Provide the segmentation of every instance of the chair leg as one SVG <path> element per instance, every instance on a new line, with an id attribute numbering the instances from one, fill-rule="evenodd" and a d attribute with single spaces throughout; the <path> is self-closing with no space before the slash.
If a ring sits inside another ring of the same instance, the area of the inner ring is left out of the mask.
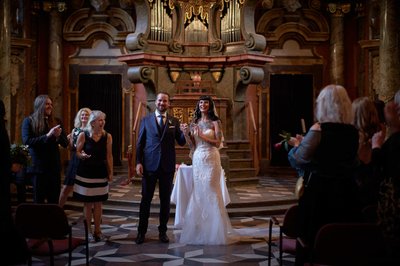
<path id="1" fill-rule="evenodd" d="M 269 230 L 268 247 L 268 266 L 271 266 L 271 259 L 272 253 L 271 255 L 272 247 L 271 249 L 272 241 L 272 223 L 273 225 L 272 219 L 270 219 L 269 224 Z"/>
<path id="2" fill-rule="evenodd" d="M 280 229 L 280 234 L 279 247 L 280 245 L 279 252 L 279 262 L 280 266 L 284 265 L 283 264 L 282 257 L 283 257 L 283 253 L 282 249 L 283 245 L 283 235 L 281 227 Z"/>
<path id="3" fill-rule="evenodd" d="M 52 240 L 48 240 L 47 242 L 48 242 L 50 257 L 50 265 L 53 266 L 54 266 L 54 248 Z"/>
<path id="4" fill-rule="evenodd" d="M 85 235 L 85 239 L 86 255 L 86 265 L 89 266 L 89 243 L 88 238 L 89 240 L 88 235 L 88 224 L 85 218 L 84 220 L 84 225 Z"/>

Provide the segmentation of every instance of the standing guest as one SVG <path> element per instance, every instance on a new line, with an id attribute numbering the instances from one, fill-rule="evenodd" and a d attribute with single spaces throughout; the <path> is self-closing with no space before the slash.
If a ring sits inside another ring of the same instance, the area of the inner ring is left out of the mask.
<path id="1" fill-rule="evenodd" d="M 160 205 L 159 224 L 158 228 L 159 234 L 159 240 L 164 243 L 168 243 L 169 239 L 167 235 L 167 225 L 170 214 L 170 200 L 172 189 L 176 162 L 175 141 L 181 146 L 185 145 L 186 141 L 183 133 L 180 128 L 180 124 L 178 119 L 169 115 L 167 111 L 170 106 L 170 97 L 168 93 L 161 92 L 157 94 L 155 102 L 156 108 L 155 112 L 147 115 L 141 120 L 137 144 L 136 173 L 142 178 L 142 197 L 140 205 L 138 232 L 135 242 L 140 245 L 144 242 L 148 227 L 148 221 L 150 213 L 150 208 L 156 185 L 158 179 L 159 187 Z"/>
<path id="2" fill-rule="evenodd" d="M 383 130 L 375 134 L 372 139 L 373 157 L 373 161 L 379 170 L 377 174 L 382 180 L 379 193 L 378 204 L 378 224 L 382 229 L 384 235 L 387 242 L 388 257 L 397 262 L 396 265 L 399 265 L 400 260 L 400 256 L 399 252 L 400 248 L 400 162 L 400 118 L 398 112 L 400 105 L 400 89 L 395 95 L 394 101 L 388 102 L 385 107 L 385 115 L 386 123 L 388 127 L 389 136 L 386 140 L 386 135 Z"/>
<path id="3" fill-rule="evenodd" d="M 354 126 L 359 130 L 359 141 L 358 154 L 359 164 L 356 173 L 356 180 L 359 190 L 359 200 L 363 208 L 369 205 L 377 204 L 379 185 L 380 181 L 374 174 L 373 165 L 371 161 L 372 157 L 372 147 L 371 140 L 373 135 L 378 131 L 382 130 L 377 109 L 374 102 L 369 97 L 361 97 L 354 100 L 352 104 L 352 107 L 354 115 Z"/>
<path id="4" fill-rule="evenodd" d="M 44 203 L 47 199 L 47 203 L 52 203 L 57 204 L 59 200 L 61 185 L 61 160 L 60 156 L 59 145 L 65 148 L 68 146 L 68 140 L 60 122 L 52 117 L 53 104 L 48 95 L 38 95 L 34 102 L 34 112 L 23 120 L 22 127 L 22 136 L 23 144 L 28 145 L 32 159 L 32 163 L 27 169 L 27 173 L 31 173 L 33 189 L 35 203 Z"/>
<path id="5" fill-rule="evenodd" d="M 345 88 L 339 85 L 329 85 L 322 89 L 316 101 L 316 122 L 300 142 L 298 138 L 291 138 L 289 142 L 294 147 L 288 152 L 289 160 L 294 166 L 305 170 L 304 180 L 305 186 L 303 195 L 299 198 L 298 221 L 298 234 L 308 245 L 312 246 L 317 232 L 324 224 L 335 222 L 347 222 L 360 220 L 361 212 L 357 203 L 357 186 L 354 178 L 357 162 L 357 158 L 359 134 L 357 129 L 352 125 L 353 121 L 352 105 Z M 302 265 L 301 251 L 296 253 L 296 265 Z"/>
<path id="6" fill-rule="evenodd" d="M 80 160 L 76 173 L 76 177 L 74 187 L 74 197 L 78 200 L 84 202 L 84 216 L 89 226 L 90 232 L 92 232 L 91 227 L 92 217 L 94 224 L 94 233 L 92 233 L 94 240 L 97 242 L 101 241 L 104 237 L 101 231 L 102 213 L 102 203 L 108 199 L 109 183 L 113 178 L 112 136 L 104 130 L 106 115 L 102 111 L 94 110 L 90 114 L 87 126 L 85 130 L 79 134 L 76 147 L 76 152 L 77 156 Z"/>
<path id="7" fill-rule="evenodd" d="M 27 261 L 29 252 L 24 238 L 19 234 L 12 217 L 10 187 L 10 183 L 11 169 L 14 168 L 18 170 L 17 168 L 21 168 L 21 165 L 12 165 L 10 150 L 10 143 L 8 133 L 6 129 L 5 110 L 4 102 L 0 99 L 0 145 L 1 149 L 0 156 L 0 212 L 0 234 L 5 242 L 6 243 L 1 250 L 0 254 L 3 265 L 10 265 L 25 264 Z"/>
<path id="8" fill-rule="evenodd" d="M 193 178 L 194 183 L 193 187 L 193 191 L 190 197 L 186 213 L 184 217 L 184 223 L 179 241 L 180 243 L 200 245 L 214 245 L 227 244 L 229 233 L 232 232 L 232 228 L 227 211 L 224 204 L 220 182 L 222 171 L 219 149 L 223 137 L 220 119 L 215 115 L 214 102 L 210 96 L 201 96 L 196 107 L 189 137 L 187 125 L 182 125 L 182 129 L 189 144 L 194 151 L 192 156 Z"/>
<path id="9" fill-rule="evenodd" d="M 87 125 L 89 116 L 92 111 L 88 108 L 81 108 L 77 113 L 74 120 L 74 128 L 71 133 L 67 136 L 69 141 L 69 145 L 71 153 L 70 158 L 69 164 L 67 169 L 64 181 L 64 185 L 61 191 L 59 202 L 59 206 L 63 207 L 69 195 L 73 190 L 75 177 L 77 168 L 79 163 L 79 160 L 76 155 L 76 143 L 79 135 L 84 129 Z"/>

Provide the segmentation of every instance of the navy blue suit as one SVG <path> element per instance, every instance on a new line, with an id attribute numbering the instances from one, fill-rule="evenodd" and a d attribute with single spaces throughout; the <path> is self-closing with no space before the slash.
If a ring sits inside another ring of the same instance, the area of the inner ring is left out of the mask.
<path id="1" fill-rule="evenodd" d="M 151 203 L 154 193 L 157 181 L 159 181 L 160 207 L 160 224 L 158 228 L 160 233 L 165 233 L 167 230 L 167 225 L 170 213 L 170 197 L 171 195 L 176 162 L 175 141 L 182 146 L 186 143 L 183 133 L 180 129 L 180 124 L 177 118 L 167 115 L 164 128 L 160 128 L 155 117 L 155 113 L 150 113 L 141 120 L 137 144 L 136 158 L 137 164 L 143 164 L 142 191 L 142 197 L 140 205 L 140 217 L 138 229 L 139 233 L 145 234 L 147 231 Z"/>
<path id="2" fill-rule="evenodd" d="M 65 148 L 68 146 L 68 140 L 64 130 L 62 132 L 58 139 L 54 137 L 47 137 L 46 135 L 51 128 L 46 129 L 38 135 L 35 135 L 32 126 L 31 118 L 28 117 L 23 120 L 22 127 L 22 140 L 24 144 L 29 146 L 29 151 L 32 158 L 32 164 L 27 169 L 27 173 L 32 173 L 32 180 L 34 191 L 34 201 L 37 203 L 44 203 L 47 198 L 47 203 L 53 203 L 58 204 L 59 196 L 61 188 L 61 161 L 59 149 L 59 145 Z"/>

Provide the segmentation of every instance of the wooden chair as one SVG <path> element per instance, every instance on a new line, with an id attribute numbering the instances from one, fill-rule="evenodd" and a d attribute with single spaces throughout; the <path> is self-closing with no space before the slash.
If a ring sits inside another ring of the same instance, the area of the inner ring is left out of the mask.
<path id="1" fill-rule="evenodd" d="M 271 258 L 272 230 L 273 225 L 279 226 L 279 262 L 282 266 L 282 258 L 283 252 L 294 255 L 296 254 L 296 248 L 297 228 L 297 215 L 298 205 L 294 205 L 288 208 L 284 215 L 282 222 L 279 221 L 276 217 L 272 216 L 270 220 L 269 227 L 269 246 L 268 265 L 271 265 Z"/>
<path id="2" fill-rule="evenodd" d="M 383 257 L 385 253 L 385 244 L 383 236 L 378 226 L 373 223 L 331 223 L 321 227 L 316 236 L 314 245 L 310 250 L 310 256 L 309 261 L 310 265 L 350 265 L 354 266 L 361 265 L 366 266 L 381 265 Z M 301 245 L 302 241 L 299 242 Z"/>
<path id="3" fill-rule="evenodd" d="M 23 203 L 17 207 L 15 215 L 15 222 L 17 229 L 26 240 L 31 255 L 27 264 L 32 265 L 32 255 L 43 256 L 50 256 L 50 265 L 54 266 L 54 255 L 57 255 L 65 253 L 69 253 L 68 265 L 71 265 L 72 255 L 72 251 L 80 245 L 85 245 L 86 251 L 86 265 L 89 265 L 88 227 L 86 222 L 84 219 L 85 238 L 72 237 L 72 226 L 75 225 L 69 223 L 67 216 L 62 207 L 56 204 L 49 204 Z"/>

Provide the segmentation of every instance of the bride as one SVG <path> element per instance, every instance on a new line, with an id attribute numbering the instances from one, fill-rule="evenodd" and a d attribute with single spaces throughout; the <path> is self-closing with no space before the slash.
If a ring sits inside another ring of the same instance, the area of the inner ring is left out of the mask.
<path id="1" fill-rule="evenodd" d="M 221 122 L 214 112 L 214 102 L 210 96 L 201 96 L 196 106 L 193 121 L 189 130 L 187 125 L 183 125 L 183 131 L 186 137 L 190 147 L 193 152 L 192 157 L 193 181 L 194 179 L 193 191 L 189 200 L 179 241 L 180 243 L 191 244 L 211 245 L 228 244 L 229 240 L 229 234 L 232 230 L 232 228 L 223 200 L 220 182 L 222 171 L 219 149 L 222 143 L 222 135 Z"/>

